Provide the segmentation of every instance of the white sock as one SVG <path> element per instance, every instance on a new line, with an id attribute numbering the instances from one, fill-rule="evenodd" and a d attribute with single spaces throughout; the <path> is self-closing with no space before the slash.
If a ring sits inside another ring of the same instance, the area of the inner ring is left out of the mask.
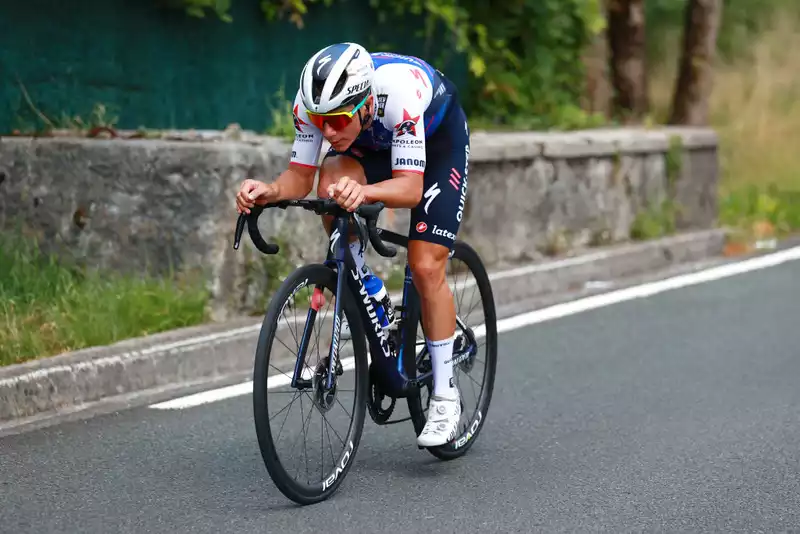
<path id="1" fill-rule="evenodd" d="M 368 274 L 369 272 L 364 259 L 363 252 L 361 252 L 361 246 L 360 241 L 356 240 L 356 241 L 350 243 L 349 246 L 350 250 L 355 262 L 357 270 L 362 278 Z"/>
<path id="2" fill-rule="evenodd" d="M 432 341 L 426 338 L 427 347 L 431 355 L 431 360 L 433 365 L 434 381 L 434 395 L 452 399 L 458 398 L 458 392 L 454 381 L 452 360 L 455 334 L 447 339 L 439 341 Z"/>

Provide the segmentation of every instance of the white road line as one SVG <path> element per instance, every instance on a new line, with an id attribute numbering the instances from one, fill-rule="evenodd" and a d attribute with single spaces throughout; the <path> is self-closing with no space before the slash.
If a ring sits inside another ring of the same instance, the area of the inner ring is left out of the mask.
<path id="1" fill-rule="evenodd" d="M 536 324 L 623 302 L 646 297 L 671 290 L 704 283 L 775 266 L 792 261 L 800 260 L 800 246 L 789 249 L 692 273 L 680 275 L 665 279 L 555 305 L 499 320 L 497 325 L 499 333 L 508 332 Z M 182 397 L 149 406 L 150 408 L 166 410 L 188 408 L 247 394 L 252 393 L 252 380 L 244 383 Z M 276 387 L 288 384 L 290 379 L 285 375 L 277 375 L 268 379 L 268 388 Z M 346 369 L 352 369 L 355 361 L 350 357 L 341 361 Z M 479 338 L 486 334 L 482 324 L 475 328 L 475 333 Z"/>
<path id="2" fill-rule="evenodd" d="M 248 381 L 242 383 L 177 398 L 148 406 L 155 409 L 166 410 L 184 409 L 227 399 L 252 393 L 252 381 Z M 267 383 L 269 389 L 287 385 L 291 382 L 291 375 L 283 374 L 278 374 L 269 377 Z M 355 361 L 353 357 L 349 357 L 341 360 L 344 371 L 352 370 L 355 365 Z M 310 378 L 308 369 L 303 369 L 303 378 Z"/>

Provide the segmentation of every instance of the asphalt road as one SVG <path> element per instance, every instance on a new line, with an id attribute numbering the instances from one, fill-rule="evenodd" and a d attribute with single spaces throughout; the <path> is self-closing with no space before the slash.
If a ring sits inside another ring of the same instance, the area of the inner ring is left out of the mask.
<path id="1" fill-rule="evenodd" d="M 770 532 L 800 528 L 800 261 L 606 307 L 502 334 L 496 392 L 482 435 L 466 458 L 445 464 L 416 448 L 410 423 L 378 428 L 369 420 L 352 470 L 333 500 L 309 507 L 296 507 L 279 493 L 267 475 L 258 452 L 249 395 L 184 410 L 168 411 L 139 408 L 0 439 L 0 532 L 425 532 L 681 531 Z"/>

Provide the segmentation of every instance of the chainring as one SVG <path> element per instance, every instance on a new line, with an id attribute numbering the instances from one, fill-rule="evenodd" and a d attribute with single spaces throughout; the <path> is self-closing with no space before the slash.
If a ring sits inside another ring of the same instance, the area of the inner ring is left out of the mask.
<path id="1" fill-rule="evenodd" d="M 396 398 L 390 396 L 391 402 L 387 408 L 383 408 L 382 403 L 387 398 L 381 391 L 377 375 L 378 371 L 376 367 L 371 363 L 369 369 L 369 396 L 367 404 L 368 410 L 371 417 L 376 424 L 383 425 L 387 423 L 392 414 L 396 404 Z"/>

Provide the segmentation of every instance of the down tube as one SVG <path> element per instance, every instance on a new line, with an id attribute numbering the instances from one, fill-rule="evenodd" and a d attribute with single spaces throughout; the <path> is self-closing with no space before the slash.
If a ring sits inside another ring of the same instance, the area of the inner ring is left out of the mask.
<path id="1" fill-rule="evenodd" d="M 348 226 L 347 219 L 343 218 L 336 218 L 334 228 L 330 236 L 331 244 L 329 250 L 333 252 L 337 275 L 336 294 L 331 349 L 329 355 L 329 367 L 326 385 L 326 389 L 330 390 L 333 386 L 333 379 L 336 367 L 336 362 L 339 361 L 339 344 L 341 329 L 341 323 L 340 318 L 342 311 L 343 296 L 346 289 L 345 275 L 347 276 L 344 267 L 346 264 L 346 254 L 349 249 L 347 237 L 348 233 L 347 230 Z"/>
<path id="2" fill-rule="evenodd" d="M 345 258 L 345 264 L 347 268 L 347 282 L 355 299 L 359 302 L 360 319 L 366 330 L 372 362 L 376 368 L 382 388 L 384 394 L 391 396 L 404 396 L 407 386 L 406 374 L 397 372 L 396 356 L 389 348 L 389 333 L 382 328 L 370 298 L 363 283 L 357 273 L 356 267 L 348 248 Z"/>

